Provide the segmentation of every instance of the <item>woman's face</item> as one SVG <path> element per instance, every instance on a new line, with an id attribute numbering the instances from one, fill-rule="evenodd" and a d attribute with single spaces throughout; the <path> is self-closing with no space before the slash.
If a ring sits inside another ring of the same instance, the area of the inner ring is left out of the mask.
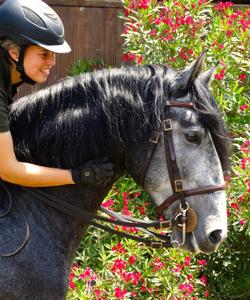
<path id="1" fill-rule="evenodd" d="M 50 71 L 50 70 L 55 64 L 55 53 L 54 53 L 39 46 L 34 45 L 30 45 L 25 51 L 24 58 L 24 69 L 27 76 L 33 80 L 38 83 L 44 83 L 47 79 L 49 75 Z"/>

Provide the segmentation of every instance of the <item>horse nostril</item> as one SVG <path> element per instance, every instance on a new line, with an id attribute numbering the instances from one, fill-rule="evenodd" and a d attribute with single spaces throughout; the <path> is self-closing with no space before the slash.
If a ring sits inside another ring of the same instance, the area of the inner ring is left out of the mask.
<path id="1" fill-rule="evenodd" d="M 219 244 L 223 239 L 222 234 L 222 230 L 214 230 L 216 231 L 212 231 L 209 235 L 208 237 L 210 242 L 213 244 Z"/>

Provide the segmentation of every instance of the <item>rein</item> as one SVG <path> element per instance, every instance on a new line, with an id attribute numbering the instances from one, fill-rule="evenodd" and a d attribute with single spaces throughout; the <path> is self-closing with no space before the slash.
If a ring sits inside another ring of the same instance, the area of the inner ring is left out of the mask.
<path id="1" fill-rule="evenodd" d="M 106 218 L 76 207 L 48 193 L 37 188 L 30 189 L 25 187 L 20 186 L 19 188 L 29 194 L 36 199 L 41 201 L 50 206 L 70 216 L 79 221 L 96 227 L 109 232 L 115 234 L 140 242 L 152 248 L 171 247 L 169 236 L 158 234 L 148 229 L 149 228 L 159 229 L 168 228 L 173 226 L 174 221 L 146 221 L 124 215 L 123 214 L 108 210 L 103 207 L 99 209 L 114 219 Z M 121 232 L 105 225 L 100 224 L 98 221 L 106 222 L 106 223 L 123 226 L 134 227 L 143 232 L 159 240 L 152 240 L 136 236 L 123 232 Z M 28 240 L 30 232 L 28 222 L 23 213 L 22 214 L 25 218 L 26 232 L 24 240 L 20 246 L 15 251 L 8 253 L 0 253 L 0 256 L 8 257 L 13 256 L 20 252 L 25 246 Z M 9 198 L 9 206 L 6 212 L 0 216 L 0 218 L 7 216 L 11 212 L 13 201 L 10 192 L 3 182 L 1 182 Z"/>

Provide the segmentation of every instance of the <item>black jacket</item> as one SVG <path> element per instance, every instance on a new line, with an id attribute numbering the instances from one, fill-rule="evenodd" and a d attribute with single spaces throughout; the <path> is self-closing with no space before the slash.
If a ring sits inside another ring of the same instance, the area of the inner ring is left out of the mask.
<path id="1" fill-rule="evenodd" d="M 14 95 L 15 95 L 17 90 L 15 85 L 12 85 L 11 81 L 10 64 L 6 58 L 0 54 L 0 132 L 5 132 L 9 131 L 9 123 L 8 118 L 9 110 L 8 106 L 12 103 L 12 99 Z"/>

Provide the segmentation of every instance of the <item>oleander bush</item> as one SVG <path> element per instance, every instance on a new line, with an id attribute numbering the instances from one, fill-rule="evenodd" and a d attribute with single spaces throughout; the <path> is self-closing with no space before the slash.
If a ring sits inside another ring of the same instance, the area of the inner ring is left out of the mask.
<path id="1" fill-rule="evenodd" d="M 205 0 L 185 0 L 179 1 L 167 0 L 123 0 L 124 8 L 121 17 L 124 21 L 123 44 L 123 59 L 126 64 L 141 64 L 156 63 L 165 64 L 177 69 L 182 69 L 197 57 L 203 50 L 207 50 L 206 63 L 203 69 L 215 68 L 214 79 L 211 84 L 212 93 L 216 99 L 228 126 L 233 145 L 231 158 L 232 166 L 232 176 L 227 188 L 229 233 L 228 239 L 217 252 L 209 256 L 203 255 L 194 255 L 174 249 L 150 249 L 133 241 L 121 238 L 91 227 L 82 242 L 76 255 L 70 278 L 70 287 L 67 299 L 92 299 L 99 300 L 126 299 L 167 300 L 238 299 L 245 300 L 250 299 L 250 181 L 250 134 L 249 130 L 250 122 L 249 104 L 250 82 L 249 70 L 250 64 L 249 30 L 250 24 L 250 9 L 236 9 L 231 2 L 220 2 L 215 4 Z M 130 177 L 122 177 L 113 187 L 103 202 L 104 207 L 140 218 L 155 218 L 155 211 L 148 195 L 140 189 Z M 136 228 L 119 227 L 121 231 L 136 233 Z M 78 63 L 73 74 L 85 71 Z"/>

